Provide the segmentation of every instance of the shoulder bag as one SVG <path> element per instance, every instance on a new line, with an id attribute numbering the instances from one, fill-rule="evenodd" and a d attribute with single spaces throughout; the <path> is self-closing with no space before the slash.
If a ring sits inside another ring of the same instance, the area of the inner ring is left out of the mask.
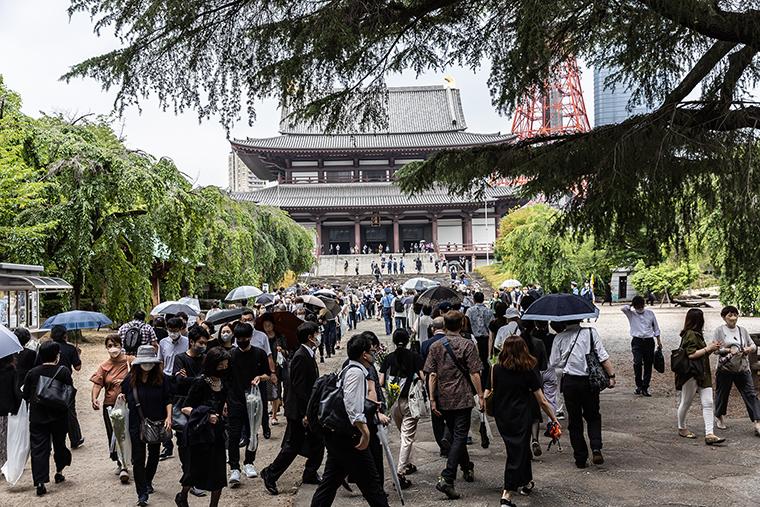
<path id="1" fill-rule="evenodd" d="M 448 337 L 443 337 L 442 343 L 447 353 L 452 359 L 454 363 L 457 368 L 463 375 L 472 390 L 473 395 L 477 394 L 477 391 L 470 377 L 470 373 L 469 371 L 454 354 L 453 350 L 449 342 Z"/>
<path id="2" fill-rule="evenodd" d="M 567 352 L 562 355 L 560 360 L 556 367 L 557 368 L 564 369 L 566 366 L 573 349 L 574 349 L 576 343 L 580 333 L 583 328 L 580 328 L 577 333 L 570 348 Z"/>
<path id="3" fill-rule="evenodd" d="M 687 377 L 691 371 L 691 361 L 688 356 L 688 355 L 683 347 L 683 336 L 678 348 L 671 351 L 671 370 L 677 375 L 683 377 Z"/>
<path id="4" fill-rule="evenodd" d="M 60 365 L 52 377 L 40 376 L 38 379 L 35 391 L 35 400 L 39 405 L 60 411 L 67 410 L 71 402 L 74 391 L 73 386 L 62 382 L 55 378 L 65 366 Z"/>
<path id="5" fill-rule="evenodd" d="M 157 421 L 145 418 L 139 399 L 137 388 L 133 381 L 132 391 L 135 402 L 140 418 L 140 437 L 141 441 L 147 444 L 157 444 L 171 440 L 172 436 L 172 432 L 166 428 L 163 420 Z"/>
<path id="6" fill-rule="evenodd" d="M 493 417 L 494 401 L 494 390 L 493 375 L 494 365 L 491 365 L 490 370 L 490 390 L 488 394 L 484 399 L 484 403 L 486 415 Z"/>
<path id="7" fill-rule="evenodd" d="M 739 327 L 739 348 L 740 350 L 735 353 L 730 353 L 725 356 L 720 358 L 718 362 L 719 368 L 724 371 L 730 373 L 740 373 L 745 371 L 745 365 L 743 348 L 751 344 L 746 342 L 745 341 L 745 332 L 744 328 Z M 747 337 L 747 341 L 749 341 L 749 337 Z"/>
<path id="8" fill-rule="evenodd" d="M 609 387 L 609 377 L 607 373 L 604 369 L 600 361 L 594 346 L 594 340 L 592 331 L 589 327 L 590 341 L 589 353 L 586 356 L 589 381 L 591 388 L 600 392 Z"/>

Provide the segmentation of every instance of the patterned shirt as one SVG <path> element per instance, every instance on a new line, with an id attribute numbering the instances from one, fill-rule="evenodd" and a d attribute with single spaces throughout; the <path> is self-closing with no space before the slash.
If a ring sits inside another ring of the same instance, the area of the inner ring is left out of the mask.
<path id="1" fill-rule="evenodd" d="M 482 303 L 478 303 L 467 309 L 466 315 L 470 322 L 471 329 L 473 336 L 488 336 L 489 334 L 488 326 L 494 317 L 493 312 Z"/>
<path id="2" fill-rule="evenodd" d="M 457 335 L 448 335 L 433 343 L 430 347 L 425 364 L 424 373 L 437 373 L 437 386 L 436 393 L 438 408 L 444 410 L 455 410 L 471 408 L 475 405 L 473 392 L 470 382 L 458 368 L 444 346 L 447 339 L 455 356 L 468 372 L 480 373 L 483 367 L 479 357 L 477 349 L 473 341 Z"/>
<path id="3" fill-rule="evenodd" d="M 122 343 L 124 343 L 127 330 L 133 327 L 140 327 L 141 341 L 140 345 L 151 345 L 154 341 L 158 341 L 154 330 L 152 326 L 142 321 L 137 320 L 133 320 L 120 326 L 118 333 L 121 339 Z"/>

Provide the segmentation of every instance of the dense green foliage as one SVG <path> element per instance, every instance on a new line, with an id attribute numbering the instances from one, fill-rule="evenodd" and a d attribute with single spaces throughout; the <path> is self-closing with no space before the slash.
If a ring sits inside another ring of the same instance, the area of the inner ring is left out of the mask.
<path id="1" fill-rule="evenodd" d="M 11 188 L 4 179 L 0 186 L 0 229 L 8 239 L 1 245 L 0 258 L 5 261 L 43 264 L 49 274 L 65 277 L 74 287 L 71 304 L 74 308 L 91 307 L 102 310 L 115 320 L 124 320 L 138 308 L 151 307 L 151 280 L 160 282 L 162 300 L 245 284 L 279 283 L 287 271 L 303 272 L 310 267 L 312 246 L 308 233 L 279 210 L 234 201 L 216 187 L 194 188 L 168 158 L 157 159 L 145 153 L 127 149 L 104 119 L 69 121 L 57 116 L 27 117 L 20 112 L 20 100 L 0 85 L 0 92 L 14 99 L 5 103 L 5 114 L 0 127 L 0 174 L 15 184 Z"/>
<path id="2" fill-rule="evenodd" d="M 488 66 L 492 103 L 500 112 L 510 113 L 525 93 L 545 87 L 553 72 L 569 58 L 581 58 L 591 65 L 616 69 L 608 83 L 626 88 L 653 108 L 652 112 L 586 133 L 437 154 L 425 162 L 411 164 L 398 173 L 401 187 L 412 194 L 442 183 L 456 193 L 469 193 L 475 180 L 492 177 L 526 177 L 525 196 L 541 196 L 566 210 L 559 225 L 570 231 L 584 231 L 603 242 L 642 236 L 651 257 L 684 249 L 686 240 L 707 217 L 719 237 L 717 258 L 727 294 L 757 293 L 760 276 L 760 244 L 744 239 L 760 237 L 760 158 L 756 143 L 760 108 L 750 95 L 760 76 L 760 12 L 758 0 L 375 0 L 296 2 L 284 0 L 155 0 L 151 2 L 72 0 L 70 13 L 89 12 L 98 31 L 113 28 L 124 46 L 74 66 L 65 78 L 88 76 L 119 90 L 117 107 L 121 108 L 153 93 L 168 106 L 196 109 L 203 119 L 217 112 L 228 127 L 246 104 L 248 118 L 254 120 L 256 99 L 273 96 L 292 111 L 294 119 L 303 117 L 338 128 L 354 122 L 368 128 L 383 128 L 385 76 L 404 70 L 445 72 L 451 65 Z M 753 302 L 758 296 L 740 298 Z"/>
<path id="3" fill-rule="evenodd" d="M 502 268 L 524 284 L 538 283 L 546 289 L 553 292 L 565 292 L 569 290 L 571 281 L 581 282 L 594 276 L 596 286 L 608 280 L 612 268 L 630 261 L 630 256 L 611 250 L 602 248 L 590 237 L 576 238 L 569 234 L 556 234 L 554 224 L 561 219 L 561 212 L 542 203 L 517 209 L 505 216 L 500 223 L 500 233 L 495 246 L 496 255 L 502 264 Z"/>
<path id="4" fill-rule="evenodd" d="M 681 262 L 667 261 L 655 266 L 646 266 L 642 260 L 634 266 L 635 272 L 631 278 L 631 282 L 636 290 L 641 294 L 645 294 L 650 290 L 661 297 L 667 293 L 671 298 L 679 296 L 699 275 L 699 269 L 697 265 L 689 262 Z"/>

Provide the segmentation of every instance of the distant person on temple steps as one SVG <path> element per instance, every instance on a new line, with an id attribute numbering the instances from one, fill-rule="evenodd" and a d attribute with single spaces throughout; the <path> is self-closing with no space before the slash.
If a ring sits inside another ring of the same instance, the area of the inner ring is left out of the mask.
<path id="1" fill-rule="evenodd" d="M 355 273 L 358 277 L 359 273 L 359 267 L 360 263 L 359 258 L 356 258 L 355 261 Z"/>

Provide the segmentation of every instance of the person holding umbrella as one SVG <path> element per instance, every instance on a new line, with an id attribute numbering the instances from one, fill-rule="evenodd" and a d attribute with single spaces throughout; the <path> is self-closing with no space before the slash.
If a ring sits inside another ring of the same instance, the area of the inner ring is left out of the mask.
<path id="1" fill-rule="evenodd" d="M 22 398 L 17 381 L 17 372 L 14 364 L 17 354 L 11 351 L 20 349 L 20 343 L 15 342 L 15 336 L 8 330 L 4 327 L 0 327 L 0 338 L 3 342 L 0 348 L 0 355 L 8 354 L 0 358 L 0 463 L 6 463 L 7 459 L 7 433 L 8 415 L 16 415 L 21 404 Z M 4 342 L 7 338 L 9 343 L 7 349 Z"/>
<path id="2" fill-rule="evenodd" d="M 609 387 L 614 389 L 615 383 L 614 367 L 595 328 L 584 328 L 580 326 L 581 320 L 566 321 L 567 327 L 555 337 L 549 362 L 551 366 L 562 369 L 563 374 L 561 387 L 564 397 L 568 418 L 568 428 L 576 466 L 580 468 L 587 468 L 589 451 L 584 434 L 584 419 L 586 424 L 593 457 L 592 462 L 597 465 L 605 463 L 602 453 L 602 421 L 600 412 L 599 391 L 590 386 L 586 356 L 593 347 L 603 368 L 609 376 Z M 551 297 L 547 296 L 533 304 L 538 304 L 541 300 Z M 587 317 L 578 314 L 582 319 Z"/>
<path id="3" fill-rule="evenodd" d="M 80 352 L 79 348 L 67 342 L 67 333 L 66 328 L 62 325 L 54 325 L 50 333 L 52 341 L 59 344 L 60 364 L 68 368 L 70 372 L 81 370 L 81 365 Z M 68 414 L 68 434 L 70 443 L 72 449 L 76 449 L 84 444 L 84 438 L 82 434 L 76 411 L 76 388 L 71 398 L 71 403 Z M 42 363 L 39 356 L 36 364 Z"/>

